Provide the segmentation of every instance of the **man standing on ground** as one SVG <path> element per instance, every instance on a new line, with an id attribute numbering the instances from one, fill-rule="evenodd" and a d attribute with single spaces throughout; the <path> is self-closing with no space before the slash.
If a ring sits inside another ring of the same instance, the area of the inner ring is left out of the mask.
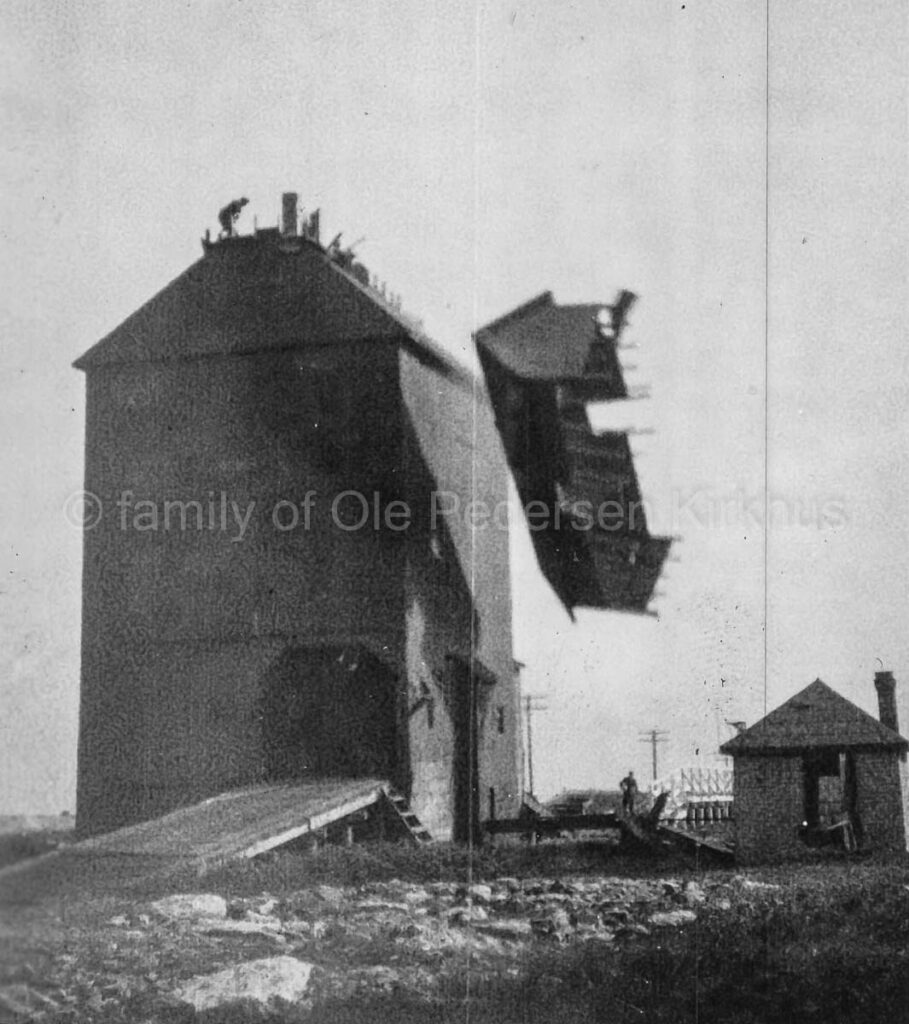
<path id="1" fill-rule="evenodd" d="M 622 794 L 622 807 L 624 815 L 629 816 L 634 814 L 634 806 L 638 788 L 633 771 L 629 770 L 628 775 L 620 781 L 620 787 Z"/>

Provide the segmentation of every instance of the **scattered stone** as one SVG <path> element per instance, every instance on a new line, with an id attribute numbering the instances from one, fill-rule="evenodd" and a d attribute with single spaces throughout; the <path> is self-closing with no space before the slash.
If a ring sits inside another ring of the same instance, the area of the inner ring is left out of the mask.
<path id="1" fill-rule="evenodd" d="M 409 920 L 399 925 L 392 927 L 390 931 L 393 938 L 414 938 L 424 934 L 427 929 L 423 924 L 414 920 Z"/>
<path id="2" fill-rule="evenodd" d="M 732 881 L 744 889 L 753 891 L 757 890 L 762 891 L 769 891 L 778 890 L 782 887 L 776 884 L 767 883 L 747 878 L 743 876 L 735 876 Z"/>
<path id="3" fill-rule="evenodd" d="M 195 926 L 197 931 L 215 937 L 226 937 L 249 936 L 269 938 L 280 942 L 284 941 L 279 925 L 273 921 L 261 922 L 246 920 L 217 919 L 209 921 L 199 921 Z"/>
<path id="4" fill-rule="evenodd" d="M 198 1013 L 237 1004 L 253 1007 L 262 1012 L 274 1011 L 298 1002 L 304 997 L 308 988 L 313 965 L 289 956 L 279 956 L 242 963 L 212 974 L 197 976 L 183 983 L 173 994 L 177 1000 L 190 1006 Z"/>
<path id="5" fill-rule="evenodd" d="M 574 901 L 572 896 L 566 893 L 558 892 L 549 892 L 542 895 L 540 902 L 551 906 L 556 905 L 571 905 Z"/>
<path id="6" fill-rule="evenodd" d="M 641 924 L 632 922 L 623 926 L 617 931 L 616 935 L 632 935 L 649 936 L 651 933 L 651 929 Z"/>
<path id="7" fill-rule="evenodd" d="M 201 974 L 179 986 L 180 1020 L 191 1019 L 191 1008 L 204 1007 L 211 1020 L 289 1020 L 311 1011 L 314 1000 L 376 992 L 433 997 L 468 957 L 482 978 L 523 970 L 535 944 L 581 944 L 596 957 L 607 957 L 642 936 L 664 936 L 697 920 L 700 906 L 728 911 L 748 893 L 781 888 L 743 876 L 715 881 L 709 875 L 686 878 L 502 878 L 472 884 L 371 882 L 357 886 L 307 885 L 276 898 L 267 892 L 226 900 L 214 893 L 183 893 L 140 907 L 153 913 L 140 915 L 124 902 L 110 906 L 123 911 L 108 919 L 97 982 L 91 989 L 73 981 L 73 971 L 65 967 L 66 997 L 59 1011 L 43 1008 L 54 1019 L 77 1008 L 102 1020 L 128 1000 L 167 998 L 173 1006 L 173 968 L 195 934 L 197 944 L 185 970 Z M 6 992 L 20 1015 L 27 1002 L 24 991 Z M 269 958 L 221 970 L 224 964 L 245 956 Z M 294 1013 L 276 1006 L 293 991 Z M 285 964 L 269 974 L 256 964 Z M 37 998 L 31 997 L 28 1011 L 41 1013 Z M 38 989 L 57 999 L 57 995 L 37 979 Z M 85 1005 L 91 990 L 98 995 L 95 1004 Z M 0 997 L 0 1020 L 9 1011 Z M 297 957 L 319 960 L 316 968 Z M 32 985 L 32 976 L 14 978 Z"/>
<path id="8" fill-rule="evenodd" d="M 404 901 L 409 905 L 428 901 L 431 897 L 425 888 L 415 886 L 411 886 L 408 890 L 404 892 L 403 897 Z"/>
<path id="9" fill-rule="evenodd" d="M 475 953 L 487 955 L 504 953 L 505 949 L 499 937 L 481 932 L 479 928 L 462 928 L 452 927 L 440 921 L 430 923 L 426 921 L 413 927 L 401 928 L 394 937 L 395 944 L 409 953 L 427 954 L 435 956 L 452 952 L 469 950 Z"/>
<path id="10" fill-rule="evenodd" d="M 433 882 L 426 886 L 427 891 L 435 895 L 442 896 L 452 896 L 458 889 L 457 883 L 452 882 Z"/>
<path id="11" fill-rule="evenodd" d="M 359 912 L 373 912 L 387 911 L 409 913 L 411 910 L 410 904 L 403 902 L 393 902 L 376 899 L 367 899 L 356 902 L 353 909 Z"/>
<path id="12" fill-rule="evenodd" d="M 565 940 L 572 931 L 570 917 L 564 909 L 559 908 L 544 917 L 535 918 L 530 921 L 532 932 L 537 936 L 554 938 L 561 942 Z"/>
<path id="13" fill-rule="evenodd" d="M 574 924 L 578 926 L 589 927 L 598 927 L 601 923 L 601 914 L 596 910 L 586 906 L 579 906 L 571 916 Z"/>
<path id="14" fill-rule="evenodd" d="M 253 912 L 249 912 L 244 920 L 266 927 L 281 928 L 281 923 L 278 917 L 268 914 Z"/>
<path id="15" fill-rule="evenodd" d="M 662 897 L 657 892 L 642 888 L 638 888 L 633 891 L 626 897 L 629 902 L 642 903 L 651 903 L 659 900 Z"/>
<path id="16" fill-rule="evenodd" d="M 483 907 L 474 905 L 475 906 L 468 906 L 456 907 L 449 911 L 448 918 L 449 923 L 463 925 L 469 925 L 478 922 L 482 922 L 487 920 L 489 915 Z"/>
<path id="17" fill-rule="evenodd" d="M 308 939 L 312 938 L 312 922 L 302 919 L 297 918 L 283 921 L 281 925 L 282 931 L 285 935 L 298 939 Z"/>
<path id="18" fill-rule="evenodd" d="M 692 910 L 684 909 L 680 909 L 666 912 L 658 912 L 649 916 L 649 923 L 656 927 L 675 927 L 695 921 L 697 916 Z"/>
<path id="19" fill-rule="evenodd" d="M 529 920 L 521 918 L 510 918 L 493 920 L 478 923 L 476 927 L 479 932 L 507 941 L 519 941 L 532 937 L 532 926 Z"/>
<path id="20" fill-rule="evenodd" d="M 526 913 L 531 909 L 532 905 L 531 901 L 519 895 L 513 895 L 498 906 L 498 911 L 503 914 L 509 916 L 514 916 L 519 914 Z"/>
<path id="21" fill-rule="evenodd" d="M 361 969 L 358 973 L 361 978 L 365 979 L 371 986 L 384 991 L 391 991 L 400 986 L 400 976 L 399 972 L 385 965 L 377 965 Z"/>
<path id="22" fill-rule="evenodd" d="M 160 915 L 171 920 L 186 920 L 196 918 L 227 918 L 227 904 L 225 899 L 219 895 L 208 893 L 201 894 L 177 894 L 160 899 L 151 904 L 151 909 Z"/>
<path id="23" fill-rule="evenodd" d="M 563 893 L 568 895 L 577 897 L 583 895 L 587 887 L 581 882 L 569 880 L 556 880 L 550 887 L 550 892 L 557 893 Z"/>
<path id="24" fill-rule="evenodd" d="M 703 903 L 706 899 L 706 895 L 702 888 L 695 881 L 688 881 L 685 885 L 683 891 L 684 898 L 689 905 L 695 905 Z"/>
<path id="25" fill-rule="evenodd" d="M 467 886 L 460 886 L 457 891 L 457 896 L 470 902 L 488 904 L 493 899 L 493 891 L 490 885 L 483 883 L 477 883 Z"/>
<path id="26" fill-rule="evenodd" d="M 345 902 L 346 896 L 342 888 L 326 885 L 319 885 L 315 890 L 320 899 L 334 906 L 339 907 Z"/>

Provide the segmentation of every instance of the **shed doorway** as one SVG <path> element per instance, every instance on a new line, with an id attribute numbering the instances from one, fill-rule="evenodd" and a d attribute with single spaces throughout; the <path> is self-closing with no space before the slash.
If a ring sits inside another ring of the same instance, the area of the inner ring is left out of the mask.
<path id="1" fill-rule="evenodd" d="M 802 835 L 810 845 L 815 845 L 823 838 L 837 840 L 841 831 L 847 846 L 861 842 L 862 833 L 857 804 L 857 788 L 855 758 L 851 751 L 821 750 L 805 756 L 802 761 L 804 794 Z"/>

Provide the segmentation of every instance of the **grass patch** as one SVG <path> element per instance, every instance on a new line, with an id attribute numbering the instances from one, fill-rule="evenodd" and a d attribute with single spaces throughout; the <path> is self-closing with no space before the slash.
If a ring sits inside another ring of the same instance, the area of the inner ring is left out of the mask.
<path id="1" fill-rule="evenodd" d="M 10 866 L 21 861 L 33 858 L 56 849 L 62 842 L 72 838 L 72 832 L 36 831 L 30 832 L 0 835 L 0 869 Z"/>

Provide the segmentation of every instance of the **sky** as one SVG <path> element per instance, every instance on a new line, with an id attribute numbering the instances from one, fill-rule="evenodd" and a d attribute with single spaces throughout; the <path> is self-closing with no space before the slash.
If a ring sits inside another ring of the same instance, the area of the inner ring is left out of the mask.
<path id="1" fill-rule="evenodd" d="M 818 677 L 874 713 L 873 671 L 883 666 L 896 673 L 904 732 L 909 732 L 909 358 L 907 346 L 907 18 L 901 2 L 769 2 L 764 2 L 636 0 L 424 2 L 155 2 L 6 0 L 0 9 L 2 151 L 0 339 L 0 551 L 0 813 L 51 812 L 74 808 L 79 675 L 81 534 L 67 519 L 67 499 L 83 485 L 84 380 L 70 362 L 200 256 L 199 239 L 229 198 L 249 196 L 240 230 L 277 223 L 281 191 L 298 190 L 304 209 L 322 208 L 323 237 L 361 238 L 358 254 L 455 357 L 471 363 L 473 330 L 546 289 L 561 302 L 610 300 L 622 286 L 640 295 L 627 336 L 630 385 L 650 385 L 651 398 L 597 411 L 600 425 L 654 429 L 632 441 L 652 527 L 679 537 L 656 599 L 659 619 L 582 609 L 572 624 L 540 575 L 519 511 L 512 536 L 515 654 L 525 665 L 523 685 L 548 709 L 534 715 L 534 777 L 541 797 L 574 787 L 613 788 L 629 767 L 648 779 L 651 754 L 641 732 L 663 729 L 659 770 L 713 762 L 733 720 L 752 722 Z"/>

